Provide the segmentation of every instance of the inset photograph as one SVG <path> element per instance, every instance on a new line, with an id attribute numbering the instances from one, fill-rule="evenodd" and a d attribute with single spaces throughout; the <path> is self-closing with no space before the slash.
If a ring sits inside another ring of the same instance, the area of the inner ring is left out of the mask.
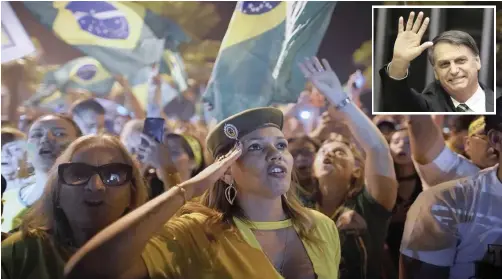
<path id="1" fill-rule="evenodd" d="M 495 28 L 495 6 L 373 6 L 373 88 L 372 111 L 374 115 L 383 114 L 495 114 L 495 47 L 496 43 Z"/>

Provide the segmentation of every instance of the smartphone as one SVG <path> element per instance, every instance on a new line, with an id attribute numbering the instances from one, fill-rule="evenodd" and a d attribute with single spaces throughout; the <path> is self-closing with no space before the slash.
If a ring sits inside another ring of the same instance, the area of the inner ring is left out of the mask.
<path id="1" fill-rule="evenodd" d="M 165 123 L 165 120 L 162 118 L 146 118 L 144 124 L 144 126 L 143 133 L 150 137 L 159 143 L 162 143 L 163 139 Z M 141 140 L 143 145 L 147 145 L 149 144 L 143 141 L 145 140 Z"/>

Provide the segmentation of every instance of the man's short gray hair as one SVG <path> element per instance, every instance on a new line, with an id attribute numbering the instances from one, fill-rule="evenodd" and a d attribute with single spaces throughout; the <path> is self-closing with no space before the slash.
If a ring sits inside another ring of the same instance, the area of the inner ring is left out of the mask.
<path id="1" fill-rule="evenodd" d="M 451 31 L 446 31 L 437 36 L 433 40 L 433 46 L 428 49 L 428 58 L 430 63 L 434 66 L 434 48 L 438 43 L 445 42 L 450 44 L 459 45 L 463 45 L 469 48 L 473 52 L 475 56 L 479 56 L 480 53 L 475 41 L 472 36 L 465 32 L 457 30 L 449 30 Z"/>

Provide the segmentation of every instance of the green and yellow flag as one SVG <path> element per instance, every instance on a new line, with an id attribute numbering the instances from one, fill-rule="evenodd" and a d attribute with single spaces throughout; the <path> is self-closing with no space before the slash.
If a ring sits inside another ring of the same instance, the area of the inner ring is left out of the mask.
<path id="1" fill-rule="evenodd" d="M 43 24 L 50 28 L 60 39 L 78 49 L 84 53 L 97 59 L 106 69 L 115 74 L 131 75 L 141 68 L 159 62 L 163 51 L 165 41 L 157 36 L 143 20 L 148 13 L 144 7 L 131 2 L 92 1 L 66 1 L 60 2 L 38 1 L 36 2 L 24 2 L 25 7 Z"/>
<path id="2" fill-rule="evenodd" d="M 231 115 L 249 108 L 267 105 L 272 98 L 274 83 L 272 73 L 280 53 L 285 34 L 286 2 L 264 1 L 239 1 L 237 5 L 224 38 L 203 100 L 211 105 L 212 109 L 209 113 L 219 121 Z"/>
<path id="3" fill-rule="evenodd" d="M 300 94 L 305 88 L 306 79 L 298 67 L 298 63 L 304 61 L 304 57 L 311 57 L 317 54 L 320 45 L 331 20 L 332 15 L 336 5 L 337 1 L 295 1 L 293 2 L 288 2 L 287 15 L 286 35 L 278 61 L 273 74 L 275 80 L 276 78 L 276 90 L 271 101 L 274 103 L 292 103 L 296 102 Z"/>
<path id="4" fill-rule="evenodd" d="M 83 89 L 95 94 L 99 97 L 103 97 L 108 95 L 114 85 L 115 81 L 114 77 L 103 67 L 99 61 L 92 57 L 82 57 L 69 61 L 58 69 L 50 72 L 46 74 L 44 82 L 46 84 L 55 84 L 62 92 L 66 92 L 69 89 Z"/>

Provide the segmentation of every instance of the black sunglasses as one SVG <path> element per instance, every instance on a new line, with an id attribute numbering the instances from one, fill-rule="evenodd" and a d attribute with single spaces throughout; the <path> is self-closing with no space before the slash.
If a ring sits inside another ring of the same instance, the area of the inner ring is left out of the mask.
<path id="1" fill-rule="evenodd" d="M 66 163 L 58 165 L 58 173 L 60 181 L 69 186 L 79 186 L 86 185 L 91 178 L 96 174 L 98 174 L 102 182 L 107 186 L 121 186 L 131 181 L 132 177 L 132 166 L 120 163 L 115 163 L 98 166 L 93 166 L 83 163 Z"/>

